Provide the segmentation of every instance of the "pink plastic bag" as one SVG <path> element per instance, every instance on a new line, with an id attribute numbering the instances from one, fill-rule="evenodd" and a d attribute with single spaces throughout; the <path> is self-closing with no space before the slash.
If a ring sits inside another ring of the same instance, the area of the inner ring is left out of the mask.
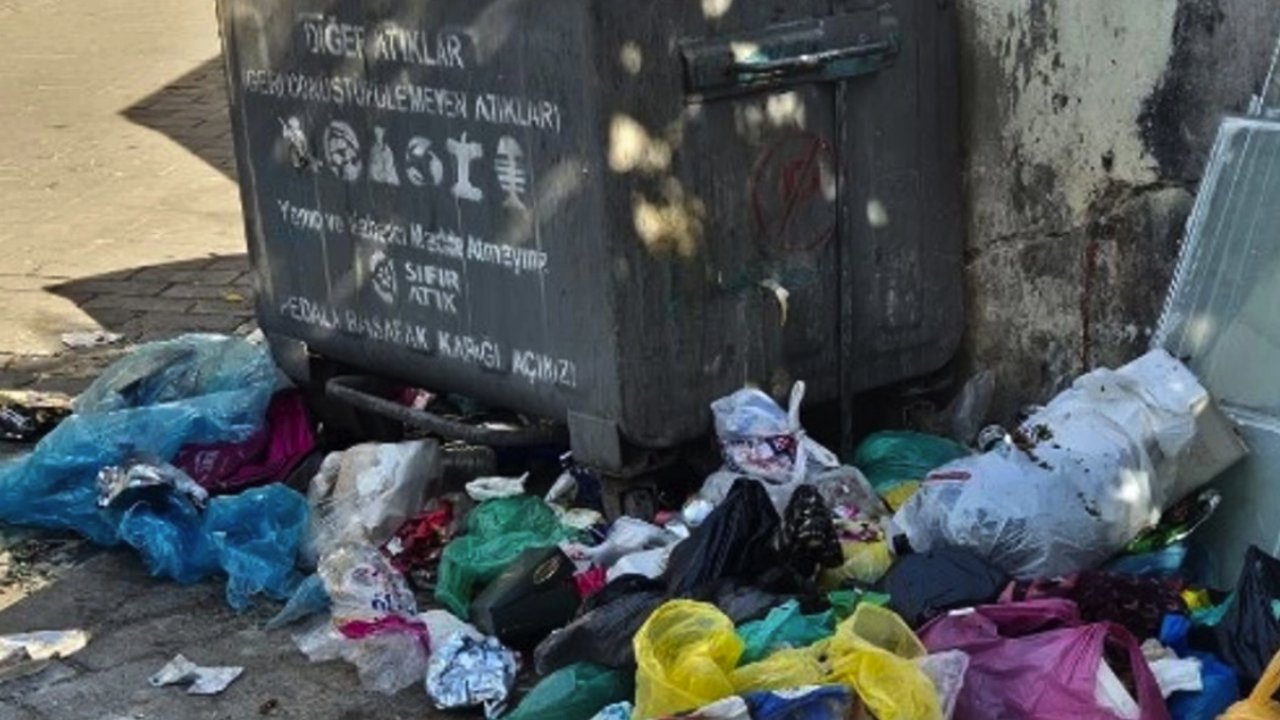
<path id="1" fill-rule="evenodd" d="M 274 395 L 267 411 L 263 427 L 245 442 L 183 447 L 173 464 L 185 471 L 203 487 L 213 494 L 235 492 L 250 487 L 284 479 L 315 446 L 315 438 L 309 414 L 302 396 L 297 390 L 284 390 Z"/>
<path id="2" fill-rule="evenodd" d="M 986 720 L 990 718 L 1040 720 L 1075 720 L 1081 718 L 1117 720 L 1122 717 L 1097 701 L 1104 651 L 1112 648 L 1111 657 L 1126 657 L 1136 691 L 1137 720 L 1168 720 L 1169 715 L 1155 679 L 1143 657 L 1137 640 L 1123 627 L 1113 623 L 1082 624 L 1075 603 L 1061 599 L 1048 599 L 1009 604 L 984 606 L 939 617 L 921 629 L 919 636 L 931 653 L 958 648 L 970 655 L 970 664 L 956 705 L 955 720 Z"/>

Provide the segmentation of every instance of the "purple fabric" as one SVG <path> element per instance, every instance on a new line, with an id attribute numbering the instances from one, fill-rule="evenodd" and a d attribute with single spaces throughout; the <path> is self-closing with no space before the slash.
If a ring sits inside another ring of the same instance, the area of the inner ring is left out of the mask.
<path id="1" fill-rule="evenodd" d="M 1104 653 L 1127 660 L 1128 667 L 1111 665 L 1119 677 L 1131 676 L 1142 720 L 1168 720 L 1169 715 L 1156 682 L 1133 635 L 1115 623 L 1082 624 L 1074 602 L 1057 598 L 981 607 L 942 616 L 924 626 L 918 634 L 930 652 L 958 649 L 970 654 L 970 664 L 956 707 L 955 720 L 1020 720 L 1075 720 L 1081 718 L 1113 720 L 1117 717 L 1097 704 L 1094 692 Z"/>
<path id="2" fill-rule="evenodd" d="M 185 471 L 202 486 L 214 494 L 237 492 L 249 487 L 283 480 L 315 446 L 315 438 L 310 417 L 301 393 L 292 389 L 279 392 L 273 398 L 267 410 L 263 427 L 245 442 L 183 447 L 173 463 Z"/>

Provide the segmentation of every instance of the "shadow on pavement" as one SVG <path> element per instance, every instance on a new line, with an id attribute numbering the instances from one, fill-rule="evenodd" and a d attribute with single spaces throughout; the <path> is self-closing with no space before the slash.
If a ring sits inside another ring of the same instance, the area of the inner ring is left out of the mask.
<path id="1" fill-rule="evenodd" d="M 231 179 L 236 180 L 225 74 L 220 56 L 215 56 L 121 112 L 122 116 L 134 123 L 155 130 L 181 145 Z"/>
<path id="2" fill-rule="evenodd" d="M 127 269 L 46 286 L 43 290 L 71 301 L 106 331 L 124 336 L 118 343 L 94 348 L 70 348 L 51 356 L 19 356 L 0 361 L 0 387 L 78 393 L 108 364 L 127 351 L 132 344 L 170 338 L 187 332 L 206 332 L 248 334 L 256 327 L 253 321 L 253 293 L 246 254 L 202 258 Z"/>

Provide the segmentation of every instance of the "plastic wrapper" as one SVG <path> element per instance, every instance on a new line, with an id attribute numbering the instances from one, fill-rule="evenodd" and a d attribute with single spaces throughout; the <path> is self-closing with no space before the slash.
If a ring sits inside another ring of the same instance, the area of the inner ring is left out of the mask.
<path id="1" fill-rule="evenodd" d="M 798 601 L 791 600 L 775 608 L 762 620 L 746 623 L 737 628 L 737 632 L 745 645 L 741 663 L 755 663 L 782 649 L 803 648 L 831 635 L 835 629 L 836 622 L 833 610 L 814 615 L 803 615 Z"/>
<path id="2" fill-rule="evenodd" d="M 1027 420 L 1013 435 L 1013 444 L 1002 443 L 988 453 L 951 462 L 930 473 L 917 493 L 893 516 L 894 535 L 904 535 L 916 552 L 944 546 L 965 546 L 1017 578 L 1053 577 L 1099 565 L 1156 522 L 1166 504 L 1176 499 L 1175 492 L 1196 489 L 1176 487 L 1183 453 L 1195 436 L 1195 410 L 1209 399 L 1205 390 L 1182 364 L 1162 350 L 1156 350 L 1117 370 L 1098 369 L 1077 379 L 1073 386 Z"/>
<path id="3" fill-rule="evenodd" d="M 475 639 L 462 635 L 455 635 L 434 651 L 425 678 L 426 692 L 436 709 L 449 710 L 482 706 L 486 717 L 492 719 L 502 714 L 514 685 L 519 668 L 518 657 L 494 638 Z"/>
<path id="4" fill-rule="evenodd" d="M 848 688 L 836 684 L 817 687 L 800 687 L 774 691 L 746 693 L 743 697 L 748 706 L 752 720 L 833 720 L 851 717 L 856 701 Z"/>
<path id="5" fill-rule="evenodd" d="M 467 483 L 465 487 L 469 497 L 478 502 L 518 496 L 525 494 L 525 484 L 528 478 L 527 473 L 518 477 L 487 477 L 477 478 Z"/>
<path id="6" fill-rule="evenodd" d="M 121 465 L 104 467 L 98 474 L 98 506 L 103 508 L 126 502 L 141 492 L 173 492 L 186 498 L 200 508 L 208 501 L 208 492 L 182 470 L 154 457 L 133 457 Z"/>
<path id="7" fill-rule="evenodd" d="M 430 639 L 426 623 L 416 617 L 416 600 L 402 577 L 379 552 L 366 545 L 340 546 L 323 559 L 318 570 L 332 603 L 332 616 L 295 637 L 296 646 L 313 662 L 342 659 L 356 666 L 362 686 L 375 691 L 392 694 L 421 681 L 427 669 Z"/>
<path id="8" fill-rule="evenodd" d="M 435 598 L 456 615 L 466 616 L 475 588 L 493 580 L 526 550 L 554 546 L 568 537 L 567 531 L 562 528 L 555 514 L 541 499 L 529 496 L 520 496 L 485 502 L 472 511 L 466 518 L 467 533 L 451 541 L 442 553 Z"/>
<path id="9" fill-rule="evenodd" d="M 149 683 L 156 688 L 172 685 L 185 685 L 189 695 L 216 695 L 223 691 L 243 673 L 244 667 L 238 666 L 205 667 L 197 665 L 179 653 L 158 672 L 149 678 Z"/>
<path id="10" fill-rule="evenodd" d="M 635 652 L 637 662 L 635 716 L 637 720 L 660 717 L 694 709 L 734 694 L 735 690 L 730 675 L 741 657 L 743 646 L 729 619 L 713 606 L 693 601 L 675 600 L 666 603 L 653 612 L 634 638 Z"/>
<path id="11" fill-rule="evenodd" d="M 992 717 L 1033 720 L 1072 720 L 1083 717 L 1116 720 L 1121 716 L 1099 691 L 1111 680 L 1112 695 L 1118 695 L 1140 720 L 1166 720 L 1169 716 L 1159 688 L 1136 641 L 1123 627 L 1109 623 L 1083 624 L 1073 603 L 1067 600 L 1049 599 L 1004 605 L 991 605 L 951 612 L 932 621 L 921 630 L 920 637 L 932 652 L 958 649 L 969 654 L 970 663 L 956 706 L 956 720 L 985 720 Z M 1137 693 L 1135 698 L 1118 682 L 1103 653 L 1109 648 L 1127 661 L 1127 672 Z"/>
<path id="12" fill-rule="evenodd" d="M 503 716 L 504 720 L 590 720 L 607 707 L 630 699 L 634 692 L 634 678 L 632 673 L 610 669 L 587 663 L 579 663 L 564 668 L 543 678 L 521 701 L 513 711 Z"/>
<path id="13" fill-rule="evenodd" d="M 841 545 L 837 536 L 831 512 L 816 489 L 809 485 L 802 485 L 793 493 L 784 515 L 785 554 L 788 562 L 801 576 L 813 578 L 820 569 L 838 567 L 844 563 Z"/>
<path id="14" fill-rule="evenodd" d="M 314 549 L 320 558 L 342 544 L 366 544 L 380 546 L 392 537 L 408 519 L 419 513 L 425 502 L 429 484 L 441 476 L 439 445 L 433 439 L 391 444 L 366 443 L 326 456 L 310 485 L 308 496 L 313 508 Z"/>
<path id="15" fill-rule="evenodd" d="M 625 557 L 639 552 L 669 547 L 680 540 L 679 536 L 664 528 L 629 516 L 622 516 L 613 523 L 605 540 L 598 545 L 590 546 L 577 543 L 565 543 L 560 548 L 575 562 L 596 565 L 609 568 Z"/>
<path id="16" fill-rule="evenodd" d="M 101 468 L 122 463 L 132 455 L 147 454 L 170 461 L 184 445 L 245 440 L 258 429 L 278 379 L 267 349 L 235 338 L 207 335 L 187 335 L 171 341 L 142 345 L 106 370 L 75 402 L 75 411 L 42 439 L 30 453 L 0 466 L 0 520 L 14 524 L 76 530 L 102 545 L 119 542 L 118 514 L 98 507 L 96 477 Z"/>

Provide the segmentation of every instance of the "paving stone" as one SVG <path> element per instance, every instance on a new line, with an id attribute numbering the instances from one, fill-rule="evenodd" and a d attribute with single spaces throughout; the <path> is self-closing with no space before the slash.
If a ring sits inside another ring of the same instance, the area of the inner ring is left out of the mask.
<path id="1" fill-rule="evenodd" d="M 186 283 L 177 283 L 170 286 L 160 293 L 161 297 L 169 298 L 199 300 L 206 300 L 223 299 L 228 292 L 239 292 L 234 286 L 219 286 L 197 285 Z"/>
<path id="2" fill-rule="evenodd" d="M 186 300 L 179 300 L 170 298 L 148 297 L 111 296 L 100 295 L 82 305 L 87 311 L 104 310 L 128 311 L 133 310 L 145 312 L 184 312 L 190 309 L 193 303 Z"/>
<path id="3" fill-rule="evenodd" d="M 162 281 L 169 283 L 188 283 L 200 285 L 221 285 L 233 283 L 242 274 L 234 270 L 175 270 L 163 267 L 144 268 L 134 279 Z"/>

